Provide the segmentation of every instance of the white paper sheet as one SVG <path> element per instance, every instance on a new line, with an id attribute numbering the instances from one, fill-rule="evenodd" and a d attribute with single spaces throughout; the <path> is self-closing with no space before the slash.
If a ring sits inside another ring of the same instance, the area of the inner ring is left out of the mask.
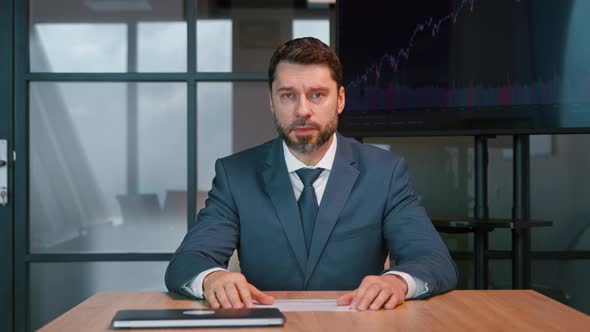
<path id="1" fill-rule="evenodd" d="M 278 309 L 283 312 L 291 312 L 314 311 L 356 311 L 348 307 L 350 306 L 338 306 L 335 299 L 298 299 L 294 300 L 292 299 L 288 300 L 284 299 L 276 299 L 272 305 L 267 305 L 255 304 L 254 306 L 257 308 L 269 308 L 273 307 Z"/>

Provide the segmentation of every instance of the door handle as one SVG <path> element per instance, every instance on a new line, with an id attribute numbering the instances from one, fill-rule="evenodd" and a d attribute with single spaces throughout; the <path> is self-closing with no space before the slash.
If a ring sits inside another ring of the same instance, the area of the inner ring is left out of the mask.
<path id="1" fill-rule="evenodd" d="M 0 205 L 5 207 L 8 203 L 8 145 L 7 140 L 0 139 Z"/>

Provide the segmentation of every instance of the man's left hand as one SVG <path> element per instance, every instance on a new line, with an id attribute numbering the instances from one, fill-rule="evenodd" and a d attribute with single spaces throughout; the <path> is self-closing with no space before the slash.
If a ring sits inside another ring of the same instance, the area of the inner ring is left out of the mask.
<path id="1" fill-rule="evenodd" d="M 392 309 L 404 302 L 407 292 L 408 287 L 404 279 L 398 275 L 390 274 L 376 276 L 369 276 L 365 277 L 357 289 L 342 296 L 337 299 L 337 305 L 343 306 L 348 304 L 352 308 L 360 311 L 385 309 Z"/>

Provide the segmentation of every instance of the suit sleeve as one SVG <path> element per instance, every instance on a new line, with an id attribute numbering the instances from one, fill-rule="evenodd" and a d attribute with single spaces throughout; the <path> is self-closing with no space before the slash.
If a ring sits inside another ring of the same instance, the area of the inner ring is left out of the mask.
<path id="1" fill-rule="evenodd" d="M 425 282 L 427 286 L 428 292 L 424 293 L 420 298 L 438 294 L 448 291 L 456 287 L 458 274 L 457 269 L 446 246 L 435 229 L 425 211 L 419 204 L 418 199 L 410 184 L 407 166 L 404 158 L 399 158 L 394 161 L 384 219 L 384 237 L 387 242 L 390 256 L 396 262 L 392 270 L 404 272 Z"/>
<path id="2" fill-rule="evenodd" d="M 206 270 L 217 267 L 226 268 L 233 251 L 237 248 L 239 239 L 239 218 L 234 200 L 231 191 L 229 180 L 222 159 L 216 161 L 215 168 L 215 176 L 212 187 L 208 195 L 205 208 L 201 209 L 197 217 L 197 222 L 193 225 L 172 257 L 166 270 L 165 281 L 167 287 L 170 291 L 187 296 L 192 296 L 182 288 L 200 273 Z"/>

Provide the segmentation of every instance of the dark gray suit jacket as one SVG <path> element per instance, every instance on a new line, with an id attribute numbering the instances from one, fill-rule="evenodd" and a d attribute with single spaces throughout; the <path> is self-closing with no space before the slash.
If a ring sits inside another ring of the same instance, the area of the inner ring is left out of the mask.
<path id="1" fill-rule="evenodd" d="M 426 282 L 430 291 L 423 297 L 447 291 L 455 287 L 457 280 L 457 271 L 447 249 L 418 200 L 411 186 L 405 160 L 399 156 L 338 135 L 336 156 L 319 209 L 309 256 L 306 252 L 298 208 L 284 159 L 282 140 L 277 139 L 217 161 L 215 166 L 216 174 L 205 207 L 199 212 L 196 223 L 187 234 L 171 260 L 166 272 L 166 285 L 170 291 L 187 295 L 181 288 L 201 272 L 214 267 L 226 267 L 234 249 L 238 249 L 241 271 L 250 283 L 262 290 L 351 290 L 357 288 L 365 276 L 382 274 L 385 257 L 390 254 L 395 263 L 394 270 L 405 272 Z"/>

